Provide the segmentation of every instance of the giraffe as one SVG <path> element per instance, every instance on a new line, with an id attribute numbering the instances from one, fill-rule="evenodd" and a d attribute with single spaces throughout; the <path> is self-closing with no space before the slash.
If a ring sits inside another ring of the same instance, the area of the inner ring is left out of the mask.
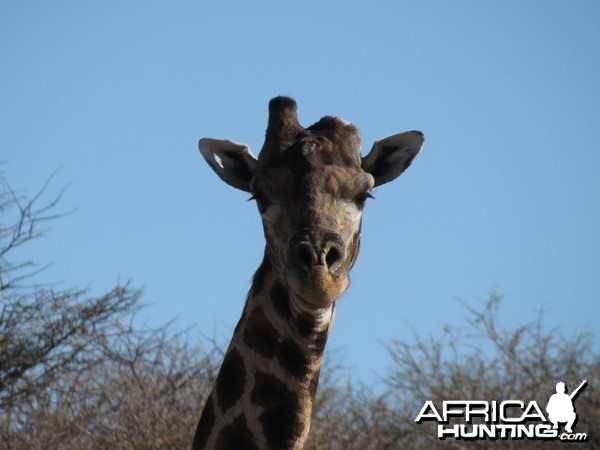
<path id="1" fill-rule="evenodd" d="M 257 159 L 247 145 L 223 139 L 204 138 L 199 141 L 200 152 L 215 173 L 229 185 L 249 193 L 256 202 L 262 221 L 266 243 L 263 261 L 256 272 L 241 316 L 225 355 L 213 389 L 206 402 L 193 441 L 193 449 L 302 449 L 307 438 L 323 354 L 334 315 L 336 300 L 348 286 L 350 271 L 358 255 L 363 207 L 373 188 L 396 178 L 409 166 L 422 147 L 424 136 L 419 130 L 400 133 L 376 141 L 367 156 L 361 158 L 361 145 L 358 129 L 349 122 L 333 116 L 326 116 L 306 129 L 298 123 L 296 102 L 288 97 L 276 97 L 269 102 L 269 116 L 264 144 Z"/>

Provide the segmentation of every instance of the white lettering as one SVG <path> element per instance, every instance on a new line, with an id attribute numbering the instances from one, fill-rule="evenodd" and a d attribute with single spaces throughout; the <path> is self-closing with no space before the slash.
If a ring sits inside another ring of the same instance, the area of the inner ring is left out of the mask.
<path id="1" fill-rule="evenodd" d="M 587 439 L 587 434 L 585 433 L 576 433 L 570 434 L 566 433 L 562 433 L 561 435 L 560 433 L 559 439 L 563 441 L 586 441 Z"/>
<path id="2" fill-rule="evenodd" d="M 435 420 L 439 422 L 443 422 L 443 421 L 436 408 L 432 401 L 426 401 L 421 410 L 417 416 L 415 420 L 416 423 L 420 423 L 424 420 Z M 426 414 L 426 412 L 429 409 L 433 412 Z"/>
<path id="3" fill-rule="evenodd" d="M 522 421 L 520 417 L 507 417 L 507 410 L 511 405 L 515 405 L 522 410 L 524 406 L 524 402 L 517 400 L 507 400 L 500 403 L 500 421 L 508 423 L 518 423 Z"/>
<path id="4" fill-rule="evenodd" d="M 451 416 L 462 417 L 465 413 L 465 408 L 460 406 L 465 406 L 470 402 L 460 401 L 456 401 L 453 400 L 449 401 L 443 401 L 443 413 L 444 423 L 449 421 L 448 417 Z M 453 406 L 457 406 L 457 409 L 451 409 Z"/>
<path id="5" fill-rule="evenodd" d="M 546 418 L 539 407 L 535 401 L 531 401 L 528 405 L 521 419 L 523 421 L 530 419 L 535 419 L 540 420 L 544 422 L 548 422 Z M 530 410 L 536 410 L 533 412 Z"/>
<path id="6" fill-rule="evenodd" d="M 451 427 L 446 427 L 443 425 L 438 425 L 438 439 L 445 439 L 445 437 L 454 437 L 455 439 L 459 439 L 460 437 L 459 425 L 458 424 Z"/>
<path id="7" fill-rule="evenodd" d="M 467 423 L 471 423 L 474 417 L 483 417 L 484 422 L 490 422 L 489 413 L 489 402 L 485 401 L 471 401 L 469 402 L 465 402 L 466 407 L 465 410 L 465 417 Z"/>
<path id="8" fill-rule="evenodd" d="M 536 436 L 543 439 L 556 438 L 558 437 L 558 430 L 552 428 L 552 425 L 548 424 L 540 424 L 536 426 Z"/>
<path id="9" fill-rule="evenodd" d="M 439 412 L 432 400 L 424 403 L 414 422 L 433 421 L 438 422 L 437 433 L 438 439 L 514 439 L 559 439 L 563 441 L 587 441 L 587 433 L 559 433 L 547 419 L 536 401 L 525 402 L 518 400 L 507 400 L 502 402 L 477 400 L 470 401 L 456 400 L 444 401 Z M 538 423 L 524 423 L 532 420 Z M 450 424 L 449 422 L 467 422 Z"/>

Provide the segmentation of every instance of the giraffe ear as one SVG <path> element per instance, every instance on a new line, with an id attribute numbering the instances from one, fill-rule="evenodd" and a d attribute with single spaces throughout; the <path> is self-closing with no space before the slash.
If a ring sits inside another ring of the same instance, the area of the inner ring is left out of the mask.
<path id="1" fill-rule="evenodd" d="M 362 166 L 363 170 L 371 174 L 375 180 L 375 187 L 393 180 L 402 174 L 410 165 L 421 149 L 424 141 L 424 136 L 422 132 L 418 131 L 408 131 L 383 138 L 375 142 L 370 152 L 366 156 L 362 158 Z"/>
<path id="2" fill-rule="evenodd" d="M 199 141 L 199 148 L 202 155 L 213 170 L 223 181 L 232 186 L 243 191 L 250 192 L 250 182 L 254 174 L 257 164 L 257 160 L 251 151 L 248 145 L 222 139 L 210 138 L 204 138 Z"/>

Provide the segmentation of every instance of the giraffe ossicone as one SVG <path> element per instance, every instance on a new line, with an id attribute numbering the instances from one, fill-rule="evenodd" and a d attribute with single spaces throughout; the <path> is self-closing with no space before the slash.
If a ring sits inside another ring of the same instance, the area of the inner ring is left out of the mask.
<path id="1" fill-rule="evenodd" d="M 266 243 L 263 261 L 254 276 L 244 309 L 226 353 L 214 387 L 205 405 L 194 438 L 193 449 L 302 449 L 307 438 L 323 353 L 333 318 L 336 300 L 349 285 L 349 272 L 358 256 L 363 208 L 373 188 L 393 180 L 405 171 L 422 148 L 424 137 L 420 131 L 410 131 L 386 137 L 375 142 L 367 155 L 362 158 L 359 130 L 350 122 L 328 115 L 306 129 L 298 123 L 295 100 L 288 97 L 276 97 L 270 101 L 268 123 L 264 144 L 257 159 L 247 145 L 223 139 L 204 138 L 199 141 L 200 152 L 216 174 L 229 185 L 250 193 L 257 204 L 262 220 Z"/>

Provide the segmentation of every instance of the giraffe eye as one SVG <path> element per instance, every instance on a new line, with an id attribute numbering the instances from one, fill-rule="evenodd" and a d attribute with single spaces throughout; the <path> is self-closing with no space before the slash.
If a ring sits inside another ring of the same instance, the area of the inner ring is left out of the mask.
<path id="1" fill-rule="evenodd" d="M 263 199 L 258 197 L 257 195 L 254 195 L 247 200 L 250 200 L 248 201 L 255 200 L 260 213 L 264 213 L 268 207 L 269 206 L 267 202 Z"/>
<path id="2" fill-rule="evenodd" d="M 363 192 L 355 197 L 354 200 L 358 207 L 361 209 L 363 208 L 365 203 L 368 198 L 374 198 L 370 192 Z"/>

